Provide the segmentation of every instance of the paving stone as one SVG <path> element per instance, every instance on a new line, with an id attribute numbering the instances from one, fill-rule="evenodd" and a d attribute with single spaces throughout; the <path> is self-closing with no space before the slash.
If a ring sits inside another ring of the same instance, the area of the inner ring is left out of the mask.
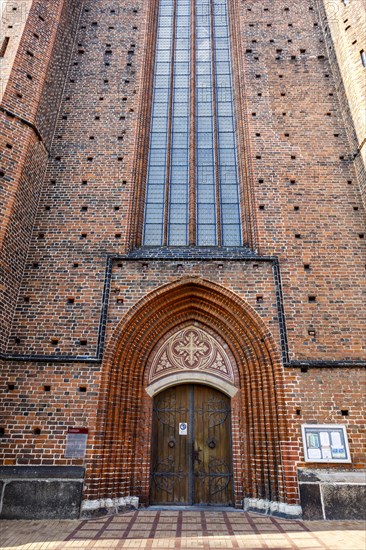
<path id="1" fill-rule="evenodd" d="M 105 518 L 99 522 L 63 521 L 1 521 L 0 550 L 47 550 L 116 548 L 116 550 L 131 549 L 217 550 L 234 549 L 256 550 L 260 549 L 279 550 L 366 550 L 366 536 L 363 522 L 357 521 L 310 522 L 278 520 L 245 513 L 235 514 L 227 513 L 226 518 L 221 514 L 203 513 L 206 526 L 216 521 L 215 529 L 202 529 L 202 512 L 182 512 L 183 523 L 189 522 L 190 528 L 177 534 L 178 515 L 160 514 L 141 511 L 134 516 L 133 512 L 111 518 Z M 131 529 L 125 535 L 125 531 L 132 519 Z M 249 519 L 253 525 L 248 525 Z"/>

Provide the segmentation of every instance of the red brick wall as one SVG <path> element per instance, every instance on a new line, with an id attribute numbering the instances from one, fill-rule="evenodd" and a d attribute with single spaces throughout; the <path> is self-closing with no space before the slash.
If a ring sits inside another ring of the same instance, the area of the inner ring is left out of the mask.
<path id="1" fill-rule="evenodd" d="M 26 294 L 30 297 L 31 308 L 27 307 L 21 315 L 23 321 L 15 327 L 8 350 L 17 353 L 79 353 L 78 344 L 83 336 L 88 339 L 87 347 L 81 350 L 83 355 L 93 355 L 96 343 L 103 286 L 106 253 L 118 253 L 126 251 L 133 187 L 134 148 L 137 138 L 138 106 L 143 98 L 142 73 L 144 62 L 147 5 L 142 2 L 127 6 L 121 1 L 113 10 L 102 1 L 84 9 L 57 120 L 56 128 L 31 244 L 31 253 L 25 270 L 23 290 L 19 302 L 21 308 Z M 37 335 L 37 329 L 29 331 L 27 327 L 29 323 L 46 327 L 47 335 Z M 53 271 L 58 271 L 60 284 L 55 292 Z M 51 343 L 52 336 L 60 339 L 60 346 L 55 350 Z M 69 308 L 67 297 L 75 297 L 75 307 Z M 37 270 L 32 267 L 33 259 L 39 263 Z M 15 343 L 15 337 L 23 339 L 20 345 Z M 92 323 L 88 327 L 83 323 L 87 319 Z M 54 307 L 49 308 L 50 299 Z"/>
<path id="2" fill-rule="evenodd" d="M 0 11 L 1 15 L 0 22 L 1 49 L 0 66 L 0 102 L 5 91 L 19 45 L 33 0 L 1 0 L 0 5 Z"/>
<path id="3" fill-rule="evenodd" d="M 337 74 L 338 94 L 342 101 L 344 108 L 344 119 L 347 124 L 347 132 L 353 152 L 357 157 L 355 163 L 364 204 L 366 203 L 366 139 L 366 69 L 363 65 L 361 57 L 361 50 L 365 51 L 366 20 L 363 2 L 333 2 L 329 0 L 323 0 L 325 19 L 323 29 L 332 38 L 327 41 L 327 49 L 330 59 Z"/>
<path id="4" fill-rule="evenodd" d="M 279 348 L 274 285 L 268 285 L 271 278 L 271 265 L 252 262 L 136 262 L 114 262 L 107 335 L 107 355 L 104 363 L 102 379 L 99 365 L 66 364 L 7 364 L 3 371 L 6 434 L 3 440 L 5 464 L 80 464 L 84 462 L 64 459 L 65 442 L 68 426 L 88 427 L 90 431 L 87 461 L 88 477 L 85 495 L 91 498 L 137 493 L 145 502 L 148 496 L 151 399 L 145 394 L 142 376 L 149 352 L 158 339 L 171 327 L 185 319 L 182 306 L 174 304 L 169 296 L 156 302 L 160 309 L 154 313 L 140 300 L 160 288 L 160 284 L 177 281 L 176 273 L 197 284 L 202 280 L 216 279 L 219 284 L 239 296 L 255 310 L 270 328 Z M 295 465 L 302 464 L 301 423 L 347 423 L 353 463 L 345 468 L 364 468 L 364 434 L 360 429 L 363 408 L 361 383 L 365 380 L 361 369 L 311 369 L 306 373 L 296 369 L 285 370 L 277 379 L 275 389 L 269 379 L 263 389 L 284 404 L 286 421 L 283 413 L 262 409 L 255 388 L 262 378 L 259 371 L 255 376 L 255 359 L 251 357 L 244 332 L 239 347 L 248 357 L 242 382 L 243 389 L 233 404 L 233 444 L 238 453 L 235 459 L 237 503 L 244 494 L 263 496 L 249 445 L 253 433 L 249 431 L 248 418 L 252 417 L 257 434 L 257 454 L 263 444 L 268 451 L 270 440 L 262 434 L 277 422 L 286 422 L 289 426 L 285 433 L 274 437 L 283 454 L 287 502 L 296 502 L 297 486 Z M 221 309 L 218 295 L 207 307 L 204 315 L 192 297 L 188 297 L 188 314 L 194 319 L 200 319 L 221 332 L 231 346 L 235 345 L 233 333 L 229 334 L 225 324 L 234 325 L 228 313 Z M 124 323 L 118 330 L 114 330 L 120 320 L 131 318 L 137 311 L 140 315 L 132 324 L 139 333 L 132 338 Z M 124 358 L 115 357 L 115 348 L 123 350 Z M 37 427 L 42 428 L 41 436 L 35 436 L 32 431 Z M 242 316 L 242 330 L 246 331 L 247 320 Z M 51 385 L 51 392 L 44 392 L 44 385 Z M 16 385 L 14 390 L 7 390 L 8 383 Z M 341 410 L 348 410 L 348 416 L 341 416 Z M 257 295 L 263 296 L 263 302 L 257 302 Z M 80 393 L 79 387 L 86 387 L 86 393 Z M 265 360 L 266 369 L 270 369 L 270 361 Z M 154 328 L 154 322 L 164 325 Z M 243 390 L 249 383 L 252 389 Z"/>
<path id="5" fill-rule="evenodd" d="M 110 6 L 99 0 L 84 7 L 69 65 L 60 59 L 61 45 L 56 41 L 48 74 L 59 74 L 56 61 L 68 69 L 64 90 L 57 79 L 54 92 L 32 94 L 43 108 L 19 106 L 11 92 L 24 86 L 29 60 L 20 56 L 7 105 L 21 114 L 31 116 L 48 144 L 56 120 L 48 163 L 41 143 L 40 161 L 32 152 L 35 176 L 25 158 L 35 137 L 32 129 L 6 119 L 6 132 L 19 131 L 16 143 L 27 143 L 22 154 L 16 146 L 7 155 L 17 155 L 14 170 L 7 215 L 13 206 L 22 222 L 20 231 L 7 233 L 7 271 L 14 270 L 5 288 L 4 311 L 9 326 L 20 280 L 21 284 L 7 351 L 13 354 L 96 356 L 107 254 L 125 254 L 131 246 L 130 236 L 137 213 L 133 203 L 140 194 L 138 174 L 147 152 L 139 146 L 151 95 L 149 78 L 153 3 L 116 1 Z M 278 256 L 282 275 L 290 361 L 365 361 L 364 252 L 364 213 L 354 164 L 350 159 L 345 106 L 337 91 L 337 77 L 329 60 L 320 16 L 315 3 L 293 2 L 286 7 L 280 2 L 234 2 L 230 5 L 235 15 L 239 49 L 234 66 L 243 68 L 236 80 L 236 103 L 242 107 L 243 144 L 248 161 L 245 183 L 253 208 L 250 219 L 259 254 Z M 223 261 L 128 261 L 113 261 L 110 303 L 107 319 L 106 357 L 102 365 L 58 362 L 31 363 L 14 360 L 4 363 L 2 386 L 5 402 L 3 458 L 9 463 L 70 464 L 63 457 L 67 426 L 76 424 L 90 427 L 86 495 L 91 498 L 136 492 L 147 496 L 149 413 L 140 408 L 140 400 L 147 400 L 142 387 L 142 370 L 132 372 L 131 359 L 140 345 L 148 355 L 148 326 L 124 364 L 113 360 L 124 335 L 115 331 L 140 300 L 145 300 L 161 286 L 194 276 L 220 284 L 257 311 L 271 339 L 277 378 L 267 387 L 286 405 L 286 414 L 267 410 L 264 416 L 258 374 L 253 369 L 246 383 L 254 383 L 257 408 L 250 409 L 250 392 L 241 397 L 264 433 L 264 426 L 289 422 L 288 437 L 271 437 L 271 445 L 281 439 L 283 456 L 277 470 L 286 474 L 286 488 L 281 490 L 290 503 L 297 500 L 296 463 L 301 460 L 300 422 L 345 422 L 349 427 L 351 452 L 356 469 L 364 464 L 361 451 L 364 436 L 359 427 L 362 403 L 359 388 L 364 373 L 356 368 L 310 369 L 307 373 L 277 365 L 281 343 L 274 274 L 270 263 Z M 63 11 L 65 36 L 71 44 L 76 13 Z M 242 453 L 244 473 L 238 484 L 255 494 L 256 481 L 246 486 L 248 462 L 254 455 Z M 46 171 L 38 208 L 36 203 L 44 166 Z M 23 267 L 34 216 L 35 220 L 24 274 Z M 116 466 L 131 475 L 115 479 Z M 27 185 L 23 180 L 33 182 L 28 194 L 17 192 Z M 38 440 L 31 431 L 36 424 L 43 429 Z M 51 393 L 43 391 L 44 380 L 51 380 Z M 35 85 L 49 88 L 39 75 Z M 84 379 L 88 392 L 77 392 Z M 162 325 L 153 338 L 160 338 L 165 330 Z M 19 269 L 14 261 L 16 249 L 20 255 Z M 213 327 L 216 331 L 221 321 L 217 313 Z M 252 468 L 254 479 L 263 470 Z M 15 384 L 16 390 L 7 390 L 9 381 Z M 339 410 L 349 410 L 349 416 L 340 416 Z M 163 307 L 154 314 L 164 318 Z M 60 93 L 60 110 L 54 106 Z M 171 318 L 179 317 L 178 308 Z"/>
<path id="6" fill-rule="evenodd" d="M 31 128 L 25 126 L 18 120 L 3 113 L 0 113 L 3 131 L 0 142 L 4 152 L 1 161 L 1 165 L 4 175 L 2 179 L 3 186 L 1 191 L 2 201 L 0 240 L 1 261 L 0 314 L 1 329 L 0 338 L 1 349 L 5 351 L 20 284 L 23 272 L 35 215 L 38 203 L 39 191 L 47 158 L 46 151 Z"/>
<path id="7" fill-rule="evenodd" d="M 365 325 L 363 288 L 364 272 L 364 213 L 353 164 L 347 160 L 349 152 L 341 110 L 330 65 L 327 61 L 319 15 L 306 4 L 296 3 L 288 12 L 278 3 L 272 3 L 265 12 L 264 6 L 240 4 L 241 46 L 247 127 L 246 141 L 251 162 L 259 248 L 262 254 L 278 255 L 281 263 L 291 360 L 361 360 L 366 356 L 362 335 Z M 87 336 L 88 344 L 82 353 L 93 354 L 97 335 L 98 310 L 103 288 L 105 253 L 125 253 L 132 221 L 131 200 L 133 196 L 136 132 L 139 114 L 146 99 L 142 82 L 145 66 L 145 31 L 148 19 L 147 6 L 125 7 L 122 1 L 113 15 L 107 7 L 97 18 L 101 6 L 97 3 L 83 15 L 71 62 L 70 72 L 64 93 L 32 240 L 30 260 L 26 268 L 9 350 L 16 353 L 50 351 L 52 336 L 60 339 L 59 353 L 76 353 L 80 335 Z M 79 305 L 71 311 L 66 301 L 71 292 Z M 30 315 L 39 327 L 37 331 L 27 331 Z M 31 308 L 22 304 L 25 295 L 31 295 Z M 32 266 L 32 258 L 40 261 L 36 276 Z M 63 273 L 56 288 L 53 275 Z M 14 344 L 14 338 L 21 338 L 21 344 Z M 79 280 L 82 296 L 75 285 Z M 309 296 L 315 296 L 315 302 L 309 302 Z M 314 328 L 315 338 L 308 334 Z M 85 280 L 91 281 L 86 289 Z"/>
<path id="8" fill-rule="evenodd" d="M 1 133 L 0 142 L 1 149 L 4 153 L 1 161 L 0 242 L 3 269 L 0 302 L 1 335 L 0 346 L 4 349 L 7 339 L 26 259 L 48 156 L 65 75 L 67 71 L 71 45 L 73 41 L 80 3 L 61 0 L 53 3 L 33 3 L 1 105 L 0 116 Z"/>
<path id="9" fill-rule="evenodd" d="M 365 245 L 364 232 L 365 216 L 354 167 L 347 157 L 351 153 L 337 91 L 337 82 L 328 59 L 320 14 L 312 2 L 293 2 L 288 6 L 280 2 L 245 2 L 240 5 L 240 22 L 243 39 L 242 46 L 249 134 L 247 140 L 251 150 L 260 249 L 263 254 L 277 254 L 281 260 L 291 359 L 347 359 L 366 358 L 363 338 L 365 315 L 363 288 Z M 315 328 L 316 338 L 309 337 L 309 328 Z M 316 296 L 316 302 L 308 303 L 309 295 Z M 310 264 L 310 270 L 304 270 L 304 264 Z"/>
<path id="10" fill-rule="evenodd" d="M 366 434 L 364 428 L 365 407 L 364 402 L 366 377 L 363 369 L 352 368 L 350 369 L 311 369 L 307 372 L 299 372 L 285 373 L 286 385 L 289 389 L 288 414 L 290 429 L 294 433 L 293 442 L 298 441 L 300 452 L 300 467 L 310 467 L 311 465 L 305 463 L 302 449 L 301 430 L 301 424 L 344 424 L 347 428 L 352 464 L 340 464 L 337 469 L 365 469 L 365 456 Z M 325 468 L 334 467 L 334 465 L 326 464 L 319 464 L 315 467 Z"/>
<path id="11" fill-rule="evenodd" d="M 0 460 L 3 465 L 83 465 L 82 459 L 64 459 L 67 428 L 89 426 L 93 429 L 97 413 L 95 402 L 99 389 L 99 381 L 98 368 L 92 366 L 60 364 L 56 365 L 40 363 L 29 362 L 25 363 L 4 363 L 1 370 L 1 427 L 5 427 L 5 433 L 2 437 Z M 42 430 L 38 436 L 34 432 L 36 428 Z M 49 391 L 44 390 L 49 385 Z M 86 387 L 86 391 L 79 390 Z"/>

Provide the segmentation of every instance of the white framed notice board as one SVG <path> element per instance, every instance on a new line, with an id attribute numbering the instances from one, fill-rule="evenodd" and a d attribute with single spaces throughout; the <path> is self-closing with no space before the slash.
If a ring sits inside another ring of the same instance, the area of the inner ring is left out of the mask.
<path id="1" fill-rule="evenodd" d="M 305 462 L 350 463 L 351 460 L 345 425 L 323 425 L 317 424 L 315 425 L 305 424 L 301 426 L 305 458 Z"/>

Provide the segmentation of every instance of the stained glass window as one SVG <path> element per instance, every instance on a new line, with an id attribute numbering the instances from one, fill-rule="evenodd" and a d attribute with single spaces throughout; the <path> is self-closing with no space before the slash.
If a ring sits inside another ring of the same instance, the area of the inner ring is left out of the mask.
<path id="1" fill-rule="evenodd" d="M 152 114 L 146 192 L 145 216 L 143 244 L 153 246 L 184 246 L 191 244 L 202 246 L 238 246 L 242 245 L 238 176 L 236 151 L 227 0 L 195 0 L 195 18 L 192 26 L 191 0 L 160 0 Z M 194 224 L 193 230 L 194 242 L 189 240 L 190 224 Z M 195 64 L 191 66 L 191 49 L 195 52 Z M 190 207 L 195 213 L 195 219 L 189 215 Z M 195 197 L 193 204 L 189 197 Z M 194 170 L 189 169 L 193 164 Z"/>

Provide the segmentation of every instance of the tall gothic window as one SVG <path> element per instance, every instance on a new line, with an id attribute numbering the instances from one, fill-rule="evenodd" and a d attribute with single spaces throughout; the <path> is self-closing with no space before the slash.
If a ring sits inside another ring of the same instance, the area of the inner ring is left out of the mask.
<path id="1" fill-rule="evenodd" d="M 153 246 L 240 246 L 242 242 L 233 104 L 227 0 L 160 0 L 149 155 L 148 164 L 143 244 Z"/>

